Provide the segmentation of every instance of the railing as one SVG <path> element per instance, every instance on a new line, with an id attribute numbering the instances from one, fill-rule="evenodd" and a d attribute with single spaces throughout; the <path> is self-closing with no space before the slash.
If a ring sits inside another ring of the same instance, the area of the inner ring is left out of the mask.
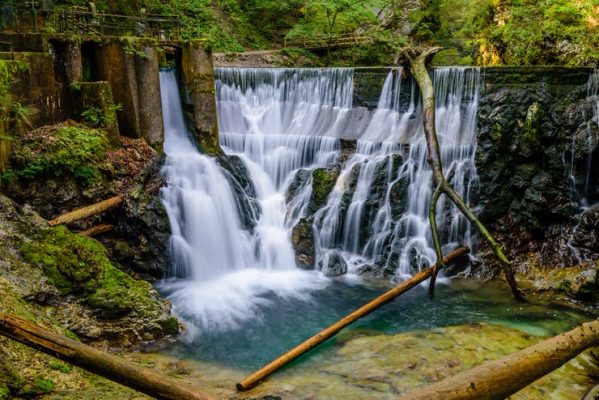
<path id="1" fill-rule="evenodd" d="M 18 29 L 37 30 L 40 16 L 43 19 L 47 17 L 53 8 L 53 0 L 29 1 L 7 0 L 0 0 L 0 31 L 7 29 Z"/>
<path id="2" fill-rule="evenodd" d="M 129 16 L 97 13 L 88 11 L 68 10 L 60 12 L 59 21 L 59 29 L 60 33 L 81 33 L 106 36 L 151 36 L 166 40 L 178 39 L 180 37 L 181 23 L 178 16 Z"/>
<path id="3" fill-rule="evenodd" d="M 334 36 L 330 38 L 327 36 L 320 36 L 308 38 L 299 38 L 289 39 L 285 38 L 284 43 L 284 47 L 298 47 L 310 50 L 320 50 L 328 48 L 337 48 L 350 47 L 365 44 L 369 44 L 374 42 L 373 38 L 369 36 L 352 33 L 338 36 Z"/>
<path id="4" fill-rule="evenodd" d="M 74 33 L 107 36 L 148 36 L 157 37 L 164 40 L 174 40 L 180 38 L 181 30 L 181 22 L 178 16 L 166 16 L 152 15 L 130 16 L 99 13 L 93 8 L 73 8 L 66 10 L 54 10 L 52 0 L 30 1 L 0 0 L 0 31 L 7 30 L 13 32 L 39 32 L 45 27 L 47 32 L 51 26 L 57 33 L 70 34 Z"/>

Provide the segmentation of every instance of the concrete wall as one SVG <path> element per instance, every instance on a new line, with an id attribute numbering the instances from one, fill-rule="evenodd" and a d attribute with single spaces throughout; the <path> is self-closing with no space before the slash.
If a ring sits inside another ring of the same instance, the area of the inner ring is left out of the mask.
<path id="1" fill-rule="evenodd" d="M 191 115 L 191 130 L 198 145 L 204 153 L 215 155 L 221 153 L 218 137 L 218 130 L 212 56 L 211 52 L 204 41 L 195 41 L 183 44 L 180 64 L 185 92 L 183 96 Z"/>

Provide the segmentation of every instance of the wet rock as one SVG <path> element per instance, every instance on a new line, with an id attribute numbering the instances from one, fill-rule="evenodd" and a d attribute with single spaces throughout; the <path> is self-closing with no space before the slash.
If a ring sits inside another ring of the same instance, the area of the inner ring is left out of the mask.
<path id="1" fill-rule="evenodd" d="M 344 258 L 339 252 L 335 251 L 331 251 L 326 253 L 318 263 L 319 268 L 326 276 L 333 277 L 339 276 L 347 273 L 347 264 Z"/>
<path id="2" fill-rule="evenodd" d="M 340 171 L 339 167 L 335 166 L 336 167 L 324 168 L 317 168 L 312 173 L 312 194 L 309 206 L 309 212 L 313 214 L 319 209 L 326 205 L 328 197 L 334 187 L 338 177 L 339 177 Z"/>
<path id="3" fill-rule="evenodd" d="M 222 155 L 217 158 L 217 161 L 224 171 L 229 183 L 235 194 L 238 211 L 242 219 L 242 226 L 249 231 L 253 230 L 256 225 L 258 217 L 260 213 L 260 206 L 257 201 L 255 189 L 249 175 L 249 172 L 243 162 L 238 156 L 230 155 Z"/>
<path id="4" fill-rule="evenodd" d="M 295 251 L 295 260 L 298 267 L 305 269 L 313 269 L 315 262 L 315 256 L 314 237 L 311 219 L 303 218 L 293 227 L 292 234 L 292 244 Z"/>
<path id="5" fill-rule="evenodd" d="M 286 203 L 289 204 L 293 200 L 303 187 L 304 187 L 311 177 L 311 171 L 306 169 L 299 169 L 295 175 L 293 180 L 289 186 L 286 195 Z"/>

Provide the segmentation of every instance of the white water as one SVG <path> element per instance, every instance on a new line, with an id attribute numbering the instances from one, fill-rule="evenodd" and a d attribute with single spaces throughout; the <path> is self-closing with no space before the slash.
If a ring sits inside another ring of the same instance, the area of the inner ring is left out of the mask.
<path id="1" fill-rule="evenodd" d="M 171 244 L 174 278 L 163 283 L 162 288 L 168 292 L 176 313 L 199 329 L 216 331 L 234 328 L 245 319 L 258 318 L 262 307 L 271 302 L 266 298 L 274 294 L 280 298 L 306 298 L 311 290 L 320 289 L 326 285 L 326 279 L 317 274 L 311 274 L 295 268 L 293 252 L 284 225 L 285 206 L 282 197 L 257 166 L 251 170 L 263 212 L 253 233 L 243 229 L 237 209 L 235 196 L 224 174 L 214 159 L 198 152 L 187 135 L 176 78 L 173 72 L 161 72 L 160 76 L 165 133 L 165 151 L 167 155 L 165 170 L 167 185 L 161 193 L 169 218 L 172 231 Z"/>
<path id="2" fill-rule="evenodd" d="M 325 257 L 329 251 L 342 250 L 347 260 L 356 268 L 375 263 L 403 277 L 411 275 L 414 270 L 430 265 L 436 258 L 432 245 L 428 212 L 432 190 L 432 174 L 426 162 L 426 143 L 422 130 L 421 107 L 415 86 L 412 82 L 409 104 L 405 107 L 400 103 L 401 71 L 389 74 L 384 85 L 377 109 L 357 144 L 357 152 L 347 162 L 327 205 L 316 214 L 319 257 Z M 434 78 L 437 107 L 436 124 L 445 172 L 458 192 L 469 204 L 472 188 L 478 182 L 474 160 L 476 123 L 480 78 L 478 69 L 435 69 Z M 454 247 L 460 242 L 472 246 L 472 234 L 468 223 L 455 207 L 442 198 L 438 204 L 439 218 L 438 224 L 442 232 L 442 241 L 447 249 Z M 384 176 L 384 193 L 372 218 L 366 215 L 365 204 L 373 194 L 371 187 L 377 173 Z M 390 198 L 393 187 L 403 181 L 407 184 L 406 206 L 398 220 L 393 214 Z M 360 168 L 355 190 L 343 222 L 339 218 L 348 181 L 354 168 Z M 404 162 L 394 170 L 393 154 L 403 153 Z M 386 245 L 398 250 L 393 252 L 383 251 Z M 367 231 L 365 238 L 360 231 Z"/>
<path id="3" fill-rule="evenodd" d="M 307 216 L 312 189 L 310 177 L 288 204 L 286 197 L 288 189 L 299 170 L 331 166 L 339 162 L 340 138 L 359 137 L 356 152 L 342 165 L 341 173 L 327 202 L 313 217 L 317 265 L 336 251 L 348 261 L 350 273 L 367 266 L 388 270 L 399 279 L 435 261 L 427 215 L 432 176 L 425 159 L 426 147 L 422 131 L 420 100 L 414 84 L 401 79 L 400 71 L 390 72 L 384 85 L 378 107 L 371 111 L 353 106 L 353 69 L 247 69 L 223 68 L 216 70 L 216 94 L 221 145 L 226 153 L 240 157 L 247 169 L 260 210 L 256 225 L 250 229 L 243 226 L 235 195 L 227 178 L 215 160 L 197 152 L 186 133 L 175 74 L 161 71 L 161 85 L 167 159 L 165 170 L 168 185 L 162 194 L 172 228 L 171 249 L 174 265 L 172 278 L 163 283 L 177 314 L 201 331 L 220 331 L 234 328 L 247 319 L 259 319 L 273 301 L 291 298 L 310 299 L 310 292 L 326 287 L 328 280 L 316 272 L 306 272 L 296 268 L 290 230 L 300 218 Z M 474 162 L 476 117 L 480 76 L 477 69 L 452 69 L 436 69 L 434 76 L 437 100 L 437 126 L 445 171 L 458 191 L 469 203 L 471 191 L 477 180 Z M 442 240 L 448 247 L 463 243 L 472 245 L 470 229 L 456 209 L 442 200 L 438 207 Z M 405 186 L 405 192 L 397 193 L 398 184 Z"/>

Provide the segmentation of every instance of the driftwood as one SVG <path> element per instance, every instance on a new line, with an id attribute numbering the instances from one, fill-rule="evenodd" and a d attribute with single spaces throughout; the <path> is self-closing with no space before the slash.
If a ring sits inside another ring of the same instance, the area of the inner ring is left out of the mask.
<path id="1" fill-rule="evenodd" d="M 123 198 L 120 196 L 116 196 L 89 206 L 83 207 L 74 211 L 66 213 L 48 222 L 49 226 L 54 226 L 64 224 L 68 224 L 85 218 L 91 216 L 96 215 L 117 207 L 123 202 Z"/>
<path id="2" fill-rule="evenodd" d="M 515 298 L 523 301 L 523 295 L 518 287 L 511 264 L 497 241 L 466 204 L 461 197 L 453 188 L 444 176 L 439 145 L 435 125 L 435 106 L 434 85 L 425 66 L 440 48 L 434 47 L 424 49 L 407 49 L 402 53 L 402 58 L 409 63 L 411 71 L 419 86 L 423 100 L 423 122 L 428 151 L 427 161 L 431 165 L 435 189 L 431 199 L 429 215 L 432 237 L 437 257 L 436 267 L 432 275 L 429 288 L 431 295 L 434 295 L 436 277 L 443 264 L 443 258 L 440 240 L 436 222 L 436 206 L 441 194 L 446 194 L 467 219 L 471 222 L 490 245 L 500 262 L 506 279 Z"/>
<path id="3" fill-rule="evenodd" d="M 194 400 L 211 400 L 215 398 L 199 389 L 167 376 L 136 365 L 112 355 L 45 329 L 29 322 L 16 317 L 0 313 L 0 334 L 11 338 L 26 345 L 69 363 L 141 392 L 158 399 L 179 400 L 185 399 Z"/>
<path id="4" fill-rule="evenodd" d="M 469 400 L 479 399 L 496 400 L 503 399 L 513 394 L 545 375 L 556 369 L 588 348 L 599 345 L 599 319 L 585 323 L 572 330 L 497 360 L 487 362 L 479 366 L 424 388 L 406 393 L 401 399 L 406 400 L 431 400 L 435 399 L 452 400 Z"/>
<path id="5" fill-rule="evenodd" d="M 78 232 L 79 235 L 90 237 L 102 234 L 111 231 L 114 227 L 113 225 L 109 224 L 100 224 L 91 227 L 85 230 Z"/>
<path id="6" fill-rule="evenodd" d="M 355 321 L 369 314 L 383 305 L 388 303 L 394 299 L 430 277 L 433 273 L 434 267 L 430 267 L 419 272 L 412 277 L 393 288 L 361 307 L 357 309 L 342 319 L 302 343 L 279 357 L 252 374 L 236 385 L 239 391 L 249 390 L 259 384 L 262 380 L 293 360 L 330 338 Z M 469 253 L 470 249 L 467 247 L 460 247 L 446 256 L 443 260 L 443 265 L 447 265 L 460 257 Z"/>

